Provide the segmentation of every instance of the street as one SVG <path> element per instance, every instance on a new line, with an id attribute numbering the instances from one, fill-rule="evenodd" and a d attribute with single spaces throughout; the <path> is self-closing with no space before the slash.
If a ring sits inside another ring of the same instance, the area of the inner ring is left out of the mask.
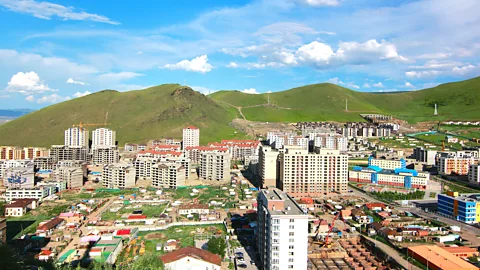
<path id="1" fill-rule="evenodd" d="M 240 252 L 243 253 L 244 262 L 243 263 L 238 261 L 239 260 L 235 259 L 236 261 L 235 266 L 236 264 L 236 269 L 243 269 L 252 270 L 256 270 L 258 269 L 256 265 L 252 265 L 251 262 L 253 261 L 252 257 L 254 256 L 253 252 L 254 253 L 253 249 L 248 250 L 244 250 L 246 249 L 242 247 L 240 248 L 236 248 L 234 251 L 234 253 Z M 238 267 L 239 264 L 244 264 L 248 266 L 246 268 L 242 268 Z"/>

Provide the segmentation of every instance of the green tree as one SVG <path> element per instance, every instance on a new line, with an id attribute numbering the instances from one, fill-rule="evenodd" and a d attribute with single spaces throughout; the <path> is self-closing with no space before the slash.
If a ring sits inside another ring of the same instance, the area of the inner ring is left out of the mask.
<path id="1" fill-rule="evenodd" d="M 164 266 L 162 261 L 159 257 L 154 255 L 155 254 L 147 254 L 143 256 L 140 256 L 129 268 L 132 270 L 163 270 Z"/>
<path id="2" fill-rule="evenodd" d="M 215 254 L 217 254 L 221 256 L 221 258 L 224 258 L 226 250 L 226 243 L 223 237 L 212 237 L 207 243 L 207 250 Z"/>

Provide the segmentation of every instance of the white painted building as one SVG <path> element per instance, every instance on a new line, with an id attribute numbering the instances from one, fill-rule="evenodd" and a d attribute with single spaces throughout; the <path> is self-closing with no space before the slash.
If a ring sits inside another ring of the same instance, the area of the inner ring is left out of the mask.
<path id="1" fill-rule="evenodd" d="M 469 166 L 468 178 L 469 182 L 479 184 L 480 182 L 480 164 L 473 164 Z"/>
<path id="2" fill-rule="evenodd" d="M 34 165 L 32 161 L 22 164 L 21 166 L 5 168 L 2 174 L 3 176 L 3 183 L 4 187 L 9 188 L 34 188 Z"/>
<path id="3" fill-rule="evenodd" d="M 65 146 L 76 147 L 87 147 L 88 149 L 89 143 L 89 132 L 83 127 L 73 127 L 66 130 L 65 131 L 64 144 Z"/>
<path id="4" fill-rule="evenodd" d="M 220 256 L 212 253 L 208 251 L 194 247 L 186 247 L 167 253 L 160 257 L 162 261 L 165 269 L 172 270 L 221 270 L 221 260 Z"/>
<path id="5" fill-rule="evenodd" d="M 208 180 L 226 180 L 230 178 L 231 155 L 226 152 L 207 152 L 202 154 L 202 157 L 200 163 L 200 178 Z"/>
<path id="6" fill-rule="evenodd" d="M 277 180 L 277 167 L 278 169 L 277 160 L 279 152 L 271 147 L 262 145 L 259 151 L 259 171 L 261 182 L 261 187 L 275 187 Z"/>
<path id="7" fill-rule="evenodd" d="M 183 129 L 183 149 L 186 149 L 186 147 L 195 147 L 200 145 L 200 131 L 197 127 L 191 126 L 189 126 Z"/>
<path id="8" fill-rule="evenodd" d="M 53 186 L 44 186 L 33 188 L 8 188 L 5 193 L 5 200 L 8 202 L 14 201 L 15 199 L 19 199 L 32 198 L 37 199 L 40 201 L 49 196 L 55 194 L 56 187 L 52 185 Z"/>
<path id="9" fill-rule="evenodd" d="M 128 164 L 118 163 L 114 163 L 104 167 L 102 175 L 102 180 L 103 186 L 107 188 L 118 189 L 131 188 L 135 186 L 136 180 L 135 173 L 135 169 L 132 165 Z"/>
<path id="10" fill-rule="evenodd" d="M 185 167 L 180 164 L 176 163 L 168 162 L 162 162 L 156 164 L 151 167 L 151 172 L 152 184 L 154 187 L 175 189 L 181 186 L 186 186 L 185 177 Z"/>
<path id="11" fill-rule="evenodd" d="M 79 167 L 60 167 L 54 170 L 54 179 L 58 181 L 61 181 L 66 182 L 67 188 L 70 189 L 80 188 L 83 186 L 84 174 L 83 169 Z"/>
<path id="12" fill-rule="evenodd" d="M 92 133 L 92 149 L 94 149 L 97 147 L 115 147 L 116 145 L 116 132 L 107 128 L 97 128 L 99 129 L 95 129 Z"/>
<path id="13" fill-rule="evenodd" d="M 96 147 L 92 149 L 92 158 L 93 164 L 105 164 L 118 163 L 120 158 L 118 148 L 115 146 L 96 146 Z"/>
<path id="14" fill-rule="evenodd" d="M 258 236 L 257 240 L 260 259 L 260 269 L 267 269 L 277 270 L 286 269 L 307 269 L 308 253 L 308 215 L 288 194 L 278 189 L 274 188 L 261 190 L 257 198 L 258 210 L 258 215 L 257 219 L 258 225 Z"/>
<path id="15" fill-rule="evenodd" d="M 319 147 L 323 149 L 333 149 L 338 150 L 342 152 L 346 152 L 348 149 L 348 138 L 344 136 L 333 134 L 316 134 L 313 138 L 314 143 L 314 147 Z"/>

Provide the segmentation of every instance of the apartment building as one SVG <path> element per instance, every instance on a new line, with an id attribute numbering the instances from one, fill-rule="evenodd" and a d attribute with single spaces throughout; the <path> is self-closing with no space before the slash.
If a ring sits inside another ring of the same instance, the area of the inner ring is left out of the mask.
<path id="1" fill-rule="evenodd" d="M 65 146 L 74 147 L 86 147 L 88 150 L 89 144 L 89 132 L 83 127 L 73 127 L 66 130 L 65 129 L 64 144 Z"/>
<path id="2" fill-rule="evenodd" d="M 453 156 L 448 157 L 440 157 L 438 160 L 438 173 L 442 175 L 449 175 L 453 174 L 460 175 L 467 175 L 469 171 L 470 165 L 476 164 L 479 159 L 472 156 L 468 157 L 468 156 L 463 157 Z"/>
<path id="3" fill-rule="evenodd" d="M 438 213 L 444 216 L 466 223 L 478 223 L 480 220 L 480 194 L 460 194 L 457 192 L 452 192 L 450 191 L 445 194 L 438 194 Z"/>
<path id="4" fill-rule="evenodd" d="M 54 180 L 47 180 L 49 181 L 44 181 L 37 183 L 37 187 L 46 186 L 54 186 L 55 188 L 55 193 L 60 192 L 67 189 L 67 183 L 66 181 Z"/>
<path id="5" fill-rule="evenodd" d="M 39 157 L 49 156 L 48 155 L 48 150 L 47 148 L 39 147 L 27 147 L 5 146 L 0 146 L 0 160 L 14 160 L 33 159 Z"/>
<path id="6" fill-rule="evenodd" d="M 348 139 L 347 137 L 336 134 L 315 134 L 315 136 L 310 138 L 313 142 L 313 147 L 318 147 L 324 149 L 333 149 L 338 150 L 342 152 L 346 152 L 348 149 Z"/>
<path id="7" fill-rule="evenodd" d="M 156 164 L 152 166 L 151 171 L 152 177 L 152 184 L 154 187 L 163 188 L 175 189 L 182 186 L 186 186 L 185 175 L 185 168 L 181 164 L 169 162 L 162 162 Z"/>
<path id="8" fill-rule="evenodd" d="M 162 151 L 148 150 L 144 150 L 139 152 L 138 152 L 136 156 L 138 158 L 145 158 L 143 157 L 151 158 L 155 158 L 159 159 L 162 158 L 179 157 L 183 155 L 183 153 L 182 152 L 172 151 Z"/>
<path id="9" fill-rule="evenodd" d="M 254 140 L 222 140 L 222 143 L 208 143 L 208 147 L 224 148 L 228 148 L 228 152 L 231 154 L 232 160 L 236 160 L 241 161 L 245 160 L 245 157 L 252 156 L 258 156 L 259 147 L 261 142 Z"/>
<path id="10" fill-rule="evenodd" d="M 183 129 L 183 134 L 182 139 L 183 149 L 185 149 L 188 147 L 195 147 L 200 145 L 200 131 L 197 127 L 191 126 L 187 127 Z"/>
<path id="11" fill-rule="evenodd" d="M 180 146 L 181 148 L 181 144 L 182 142 L 172 138 L 163 138 L 165 139 L 155 140 L 152 143 L 153 146 L 160 145 L 173 145 Z"/>
<path id="12" fill-rule="evenodd" d="M 31 160 L 26 159 L 24 160 L 0 160 L 0 180 L 4 181 L 3 180 L 3 177 L 5 173 L 5 171 L 9 168 L 22 167 L 26 168 L 30 166 L 32 162 Z"/>
<path id="13" fill-rule="evenodd" d="M 379 168 L 373 167 L 355 167 L 349 171 L 349 181 L 363 183 L 368 183 L 388 186 L 397 187 L 414 188 L 423 190 L 427 188 L 429 177 L 429 173 L 424 173 L 418 172 L 414 170 L 408 169 L 396 169 L 392 171 L 390 170 L 383 170 Z"/>
<path id="14" fill-rule="evenodd" d="M 77 147 L 72 146 L 72 147 L 64 145 L 52 145 L 49 152 L 49 156 L 51 157 L 53 162 L 56 162 L 66 160 L 74 160 L 87 161 L 88 159 L 88 148 L 86 147 Z"/>
<path id="15" fill-rule="evenodd" d="M 198 146 L 194 147 L 189 147 L 185 148 L 184 153 L 185 153 L 185 157 L 191 160 L 191 163 L 196 164 L 200 164 L 202 156 L 202 154 L 207 153 L 212 153 L 217 152 L 224 153 L 228 153 L 229 149 L 226 147 L 213 147 Z"/>
<path id="16" fill-rule="evenodd" d="M 370 156 L 368 160 L 368 166 L 374 166 L 378 167 L 382 169 L 390 170 L 394 170 L 400 168 L 404 169 L 405 167 L 406 169 L 406 160 L 402 158 L 398 160 L 392 159 L 377 159 L 372 156 Z"/>
<path id="17" fill-rule="evenodd" d="M 316 153 L 310 153 L 306 150 L 295 148 L 286 148 L 284 152 L 279 154 L 279 183 L 278 187 L 285 192 L 287 192 L 293 196 L 320 196 L 328 192 L 333 192 L 346 193 L 348 182 L 348 156 L 341 154 L 339 150 L 316 149 Z"/>
<path id="18" fill-rule="evenodd" d="M 437 152 L 436 150 L 425 149 L 421 147 L 418 147 L 414 149 L 414 151 L 413 155 L 416 161 L 423 162 L 424 162 L 428 165 L 434 165 L 436 164 L 436 160 Z"/>
<path id="19" fill-rule="evenodd" d="M 70 189 L 80 188 L 83 186 L 84 180 L 84 173 L 82 169 L 83 168 L 75 167 L 59 167 L 54 170 L 54 179 L 58 181 L 61 181 L 66 182 L 67 188 Z"/>
<path id="20" fill-rule="evenodd" d="M 210 180 L 224 180 L 229 179 L 230 175 L 231 157 L 228 152 L 208 152 L 202 154 L 200 165 L 200 178 Z"/>
<path id="21" fill-rule="evenodd" d="M 152 150 L 156 151 L 157 152 L 165 152 L 172 151 L 181 152 L 181 145 L 172 145 L 164 144 L 166 145 L 160 144 L 156 144 L 158 145 L 152 145 Z"/>
<path id="22" fill-rule="evenodd" d="M 309 139 L 304 137 L 298 136 L 288 136 L 290 137 L 286 137 L 285 140 L 284 147 L 291 146 L 298 146 L 302 148 L 303 149 L 308 150 L 309 148 Z"/>
<path id="23" fill-rule="evenodd" d="M 471 164 L 469 167 L 468 178 L 469 182 L 473 183 L 480 184 L 480 164 Z"/>
<path id="24" fill-rule="evenodd" d="M 49 157 L 50 156 L 47 156 L 43 157 L 38 157 L 33 160 L 35 169 L 38 170 L 53 170 L 54 166 L 53 158 Z"/>
<path id="25" fill-rule="evenodd" d="M 151 174 L 152 169 L 151 171 L 152 166 L 158 163 L 159 159 L 158 158 L 148 157 L 140 157 L 135 159 L 134 164 L 135 169 L 136 173 L 136 178 L 139 179 L 150 179 L 152 175 Z"/>
<path id="26" fill-rule="evenodd" d="M 278 171 L 278 166 L 277 162 L 279 151 L 269 146 L 260 146 L 258 162 L 259 172 L 261 182 L 260 185 L 262 187 L 277 187 Z"/>
<path id="27" fill-rule="evenodd" d="M 112 130 L 105 128 L 97 128 L 99 129 L 95 129 L 92 133 L 92 149 L 94 149 L 98 147 L 115 147 L 116 145 L 116 132 Z"/>
<path id="28" fill-rule="evenodd" d="M 308 253 L 308 215 L 287 193 L 275 188 L 271 189 L 262 189 L 257 196 L 258 212 L 257 221 L 258 225 L 257 229 L 258 233 L 257 242 L 260 261 L 260 269 L 270 269 L 274 270 L 287 269 L 307 269 Z"/>
<path id="29" fill-rule="evenodd" d="M 55 194 L 55 190 L 56 190 L 55 186 L 40 186 L 42 187 L 28 188 L 8 188 L 5 193 L 5 200 L 9 203 L 17 199 L 25 199 L 32 198 L 41 201 L 45 198 L 51 195 Z"/>
<path id="30" fill-rule="evenodd" d="M 33 162 L 29 162 L 23 166 L 21 166 L 6 168 L 3 172 L 3 181 L 4 187 L 9 188 L 33 188 L 35 183 L 34 182 L 34 166 Z"/>
<path id="31" fill-rule="evenodd" d="M 97 164 L 105 164 L 118 163 L 120 159 L 119 154 L 118 148 L 115 146 L 97 146 L 93 148 L 92 149 L 92 161 L 94 165 Z"/>
<path id="32" fill-rule="evenodd" d="M 135 169 L 132 165 L 128 164 L 118 163 L 107 165 L 103 168 L 102 179 L 103 186 L 107 188 L 118 189 L 130 188 L 134 187 L 136 182 L 135 179 Z"/>

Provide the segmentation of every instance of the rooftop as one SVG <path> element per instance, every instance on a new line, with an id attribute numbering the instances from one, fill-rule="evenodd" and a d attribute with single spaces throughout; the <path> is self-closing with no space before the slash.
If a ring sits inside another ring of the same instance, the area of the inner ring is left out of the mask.
<path id="1" fill-rule="evenodd" d="M 221 266 L 221 260 L 220 256 L 212 253 L 208 251 L 200 249 L 193 247 L 185 247 L 161 256 L 161 259 L 165 265 L 172 262 L 177 261 L 185 257 L 191 257 L 211 263 L 216 265 Z"/>
<path id="2" fill-rule="evenodd" d="M 409 252 L 414 252 L 418 256 L 428 260 L 429 264 L 432 264 L 443 270 L 477 270 L 478 268 L 471 264 L 457 257 L 451 253 L 440 247 L 432 245 L 422 245 L 418 246 L 409 247 Z"/>
<path id="3" fill-rule="evenodd" d="M 266 198 L 268 205 L 267 207 L 270 214 L 273 215 L 306 215 L 305 211 L 297 204 L 293 198 L 292 198 L 286 193 L 276 188 L 266 189 L 261 190 L 261 194 Z"/>

